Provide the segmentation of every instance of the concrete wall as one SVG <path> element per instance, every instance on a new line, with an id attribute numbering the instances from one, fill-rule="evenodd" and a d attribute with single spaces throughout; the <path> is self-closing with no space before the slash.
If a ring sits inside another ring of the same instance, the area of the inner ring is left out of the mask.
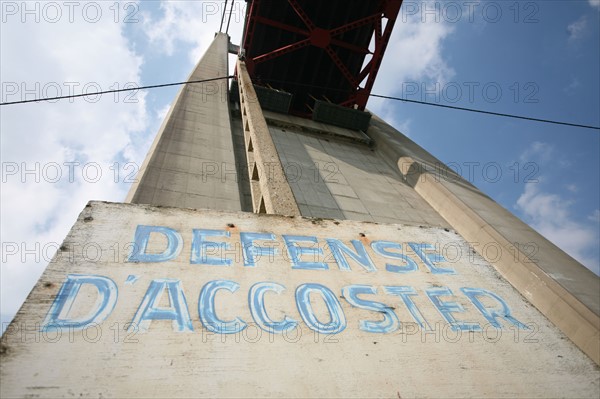
<path id="1" fill-rule="evenodd" d="M 483 259 L 470 251 L 468 244 L 455 232 L 439 228 L 210 211 L 92 202 L 84 209 L 58 253 L 3 336 L 0 357 L 0 397 L 390 397 L 598 397 L 600 393 L 600 369 Z M 266 234 L 254 240 L 254 262 L 242 250 L 248 233 Z M 393 242 L 400 247 L 377 248 L 380 241 Z M 303 248 L 299 257 L 290 256 L 290 248 Z M 393 291 L 404 290 L 408 302 Z M 409 243 L 429 244 L 416 250 Z"/>
<path id="2" fill-rule="evenodd" d="M 0 370 L 2 397 L 208 397 L 220 396 L 335 397 L 516 397 L 598 397 L 600 393 L 600 279 L 463 179 L 451 173 L 439 175 L 439 161 L 376 116 L 366 134 L 286 115 L 264 112 L 264 134 L 270 134 L 301 214 L 309 219 L 217 210 L 253 210 L 244 137 L 239 111 L 227 101 L 226 80 L 216 84 L 188 85 L 179 92 L 128 196 L 128 204 L 89 203 L 2 339 Z M 193 80 L 227 76 L 227 36 L 220 33 L 189 78 Z M 481 250 L 490 244 L 501 251 L 497 254 Z M 535 245 L 535 257 L 528 249 Z"/>
<path id="3" fill-rule="evenodd" d="M 369 145 L 370 139 L 363 134 L 346 129 L 331 127 L 302 118 L 268 112 L 264 112 L 281 161 L 302 215 L 306 217 L 343 219 L 385 223 L 400 223 L 444 227 L 449 227 L 448 223 L 404 181 L 398 168 L 390 165 Z M 240 118 L 234 116 L 232 124 L 237 135 L 241 134 L 242 128 Z M 246 190 L 246 196 L 251 195 Z"/>
<path id="4" fill-rule="evenodd" d="M 600 364 L 600 278 L 465 180 L 448 169 L 439 168 L 444 165 L 426 151 L 379 118 L 374 118 L 368 133 L 377 144 L 378 153 L 392 165 L 396 165 L 410 185 L 426 201 L 460 234 L 468 241 L 474 243 L 474 248 L 497 268 L 499 272 L 597 363 Z M 495 249 L 489 253 L 485 249 L 491 247 Z"/>
<path id="5" fill-rule="evenodd" d="M 212 82 L 186 85 L 179 92 L 157 135 L 137 178 L 138 182 L 131 187 L 127 202 L 191 208 L 206 208 L 236 210 L 241 210 L 242 206 L 237 181 L 236 165 L 229 113 L 228 92 L 228 79 Z M 201 80 L 228 76 L 228 36 L 220 32 L 187 80 Z"/>
<path id="6" fill-rule="evenodd" d="M 291 116 L 265 112 L 272 136 L 297 202 L 303 216 L 436 226 L 454 228 L 466 239 L 537 307 L 555 323 L 583 350 L 596 362 L 600 363 L 600 279 L 591 272 L 464 179 L 445 167 L 440 161 L 389 125 L 375 116 L 366 136 L 362 133 L 334 127 Z"/>

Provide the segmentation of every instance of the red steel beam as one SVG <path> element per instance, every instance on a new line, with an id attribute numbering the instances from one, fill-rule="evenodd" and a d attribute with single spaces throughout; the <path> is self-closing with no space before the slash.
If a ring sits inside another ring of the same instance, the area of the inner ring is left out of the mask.
<path id="1" fill-rule="evenodd" d="M 339 35 L 348 31 L 353 30 L 368 24 L 373 23 L 377 21 L 380 21 L 382 17 L 382 12 L 376 14 L 354 21 L 346 24 L 334 29 L 330 30 L 331 37 Z"/>
<path id="2" fill-rule="evenodd" d="M 301 48 L 309 46 L 311 43 L 310 39 L 305 39 L 289 45 L 287 45 L 282 47 L 265 54 L 259 56 L 252 59 L 252 64 L 255 65 L 278 57 L 288 53 L 292 52 Z"/>
<path id="3" fill-rule="evenodd" d="M 253 39 L 255 25 L 259 23 L 300 35 L 306 38 L 295 43 L 290 44 L 248 60 L 248 65 L 252 74 L 255 65 L 311 45 L 323 48 L 352 87 L 353 93 L 341 105 L 352 107 L 356 104 L 362 111 L 365 107 L 379 69 L 403 0 L 381 0 L 381 10 L 375 14 L 345 24 L 330 30 L 326 30 L 318 28 L 296 0 L 286 0 L 293 10 L 304 24 L 308 30 L 295 27 L 257 15 L 261 0 L 253 0 L 250 8 L 244 41 L 244 48 L 249 49 Z M 358 46 L 335 37 L 347 32 L 370 24 L 374 25 L 375 50 L 371 52 L 368 47 Z M 359 54 L 373 54 L 372 58 L 357 76 L 352 74 L 331 46 L 333 45 L 344 48 Z M 381 28 L 383 17 L 388 19 L 385 29 Z M 360 82 L 367 80 L 364 88 L 359 87 Z"/>
<path id="4" fill-rule="evenodd" d="M 332 46 L 327 46 L 325 49 L 328 54 L 332 60 L 348 81 L 352 87 L 354 91 L 357 88 L 358 84 L 354 75 L 350 72 L 346 66 L 336 53 L 331 47 Z"/>
<path id="5" fill-rule="evenodd" d="M 372 58 L 369 62 L 360 73 L 357 80 L 358 80 L 359 84 L 368 76 L 371 71 L 373 62 L 373 60 Z"/>
<path id="6" fill-rule="evenodd" d="M 250 9 L 248 15 L 246 28 L 243 46 L 243 48 L 247 48 L 252 41 L 256 24 L 256 19 L 258 15 L 258 12 L 260 4 L 260 0 L 254 0 L 251 2 Z"/>
<path id="7" fill-rule="evenodd" d="M 355 104 L 357 103 L 357 97 L 355 93 L 354 93 L 345 101 L 337 105 L 339 105 L 345 107 L 351 107 Z"/>
<path id="8" fill-rule="evenodd" d="M 376 40 L 377 40 L 381 39 L 382 35 L 382 21 L 380 18 L 375 24 L 375 36 Z"/>
<path id="9" fill-rule="evenodd" d="M 367 48 L 362 47 L 354 45 L 339 39 L 332 38 L 331 40 L 331 44 L 333 44 L 337 46 L 342 47 L 357 53 L 362 54 L 371 54 L 371 51 Z"/>
<path id="10" fill-rule="evenodd" d="M 310 18 L 304 11 L 301 6 L 300 6 L 296 0 L 288 0 L 288 2 L 293 9 L 306 26 L 310 31 L 312 31 L 317 28 L 316 27 Z"/>
<path id="11" fill-rule="evenodd" d="M 273 27 L 279 29 L 294 33 L 308 37 L 310 36 L 310 32 L 305 30 L 300 29 L 296 27 L 289 25 L 267 18 L 260 16 L 255 17 L 256 22 Z"/>
<path id="12" fill-rule="evenodd" d="M 385 16 L 388 20 L 384 31 L 378 38 L 376 35 L 376 47 L 370 64 L 370 71 L 364 89 L 361 90 L 357 103 L 359 109 L 364 110 L 369 96 L 373 87 L 376 78 L 394 27 L 395 23 L 397 19 L 402 2 L 402 0 L 387 0 L 385 6 Z"/>

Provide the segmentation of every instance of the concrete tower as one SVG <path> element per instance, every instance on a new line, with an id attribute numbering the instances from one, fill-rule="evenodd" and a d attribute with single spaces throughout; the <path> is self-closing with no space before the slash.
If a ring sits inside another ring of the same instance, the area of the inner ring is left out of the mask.
<path id="1" fill-rule="evenodd" d="M 600 390 L 600 281 L 592 273 L 384 121 L 364 108 L 402 1 L 394 0 L 375 2 L 290 0 L 278 3 L 250 1 L 244 36 L 236 67 L 236 79 L 185 85 L 178 93 L 124 204 L 90 202 L 2 338 L 1 397 L 193 397 L 216 396 L 375 397 L 555 396 L 598 397 Z M 228 76 L 228 53 L 235 48 L 224 33 L 219 33 L 188 79 L 205 80 Z M 373 38 L 376 50 L 364 52 Z"/>

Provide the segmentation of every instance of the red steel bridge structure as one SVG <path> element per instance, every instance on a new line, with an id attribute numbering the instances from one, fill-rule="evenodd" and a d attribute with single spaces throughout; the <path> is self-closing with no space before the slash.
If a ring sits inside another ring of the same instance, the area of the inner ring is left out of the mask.
<path id="1" fill-rule="evenodd" d="M 361 110 L 365 109 L 402 4 L 402 0 L 248 0 L 242 47 L 249 74 L 255 84 L 294 93 L 290 112 L 299 115 L 310 116 L 316 100 L 325 101 L 345 107 Z"/>

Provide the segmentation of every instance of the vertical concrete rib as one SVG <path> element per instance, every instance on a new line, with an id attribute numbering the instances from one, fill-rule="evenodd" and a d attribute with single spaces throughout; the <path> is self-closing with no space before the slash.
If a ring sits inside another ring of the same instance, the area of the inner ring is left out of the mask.
<path id="1" fill-rule="evenodd" d="M 178 93 L 151 147 L 138 175 L 137 182 L 133 184 L 125 202 L 188 208 L 206 208 L 224 210 L 242 210 L 238 186 L 228 98 L 228 80 L 224 80 L 185 85 Z M 221 33 L 217 33 L 214 40 L 187 80 L 201 80 L 228 76 L 228 35 Z"/>
<path id="2" fill-rule="evenodd" d="M 285 175 L 282 164 L 249 75 L 245 63 L 238 59 L 237 67 L 241 114 L 243 125 L 251 188 L 254 212 L 294 216 L 301 216 L 298 205 Z"/>
<path id="3" fill-rule="evenodd" d="M 375 127 L 368 131 L 390 163 L 395 163 L 409 185 L 472 246 L 486 260 L 542 313 L 596 363 L 600 365 L 600 294 L 598 290 L 599 279 L 590 271 L 481 192 L 468 182 L 445 166 L 419 146 L 384 122 L 374 118 L 372 123 Z M 495 248 L 498 252 L 492 255 L 486 248 Z M 535 248 L 534 254 L 528 247 Z"/>

